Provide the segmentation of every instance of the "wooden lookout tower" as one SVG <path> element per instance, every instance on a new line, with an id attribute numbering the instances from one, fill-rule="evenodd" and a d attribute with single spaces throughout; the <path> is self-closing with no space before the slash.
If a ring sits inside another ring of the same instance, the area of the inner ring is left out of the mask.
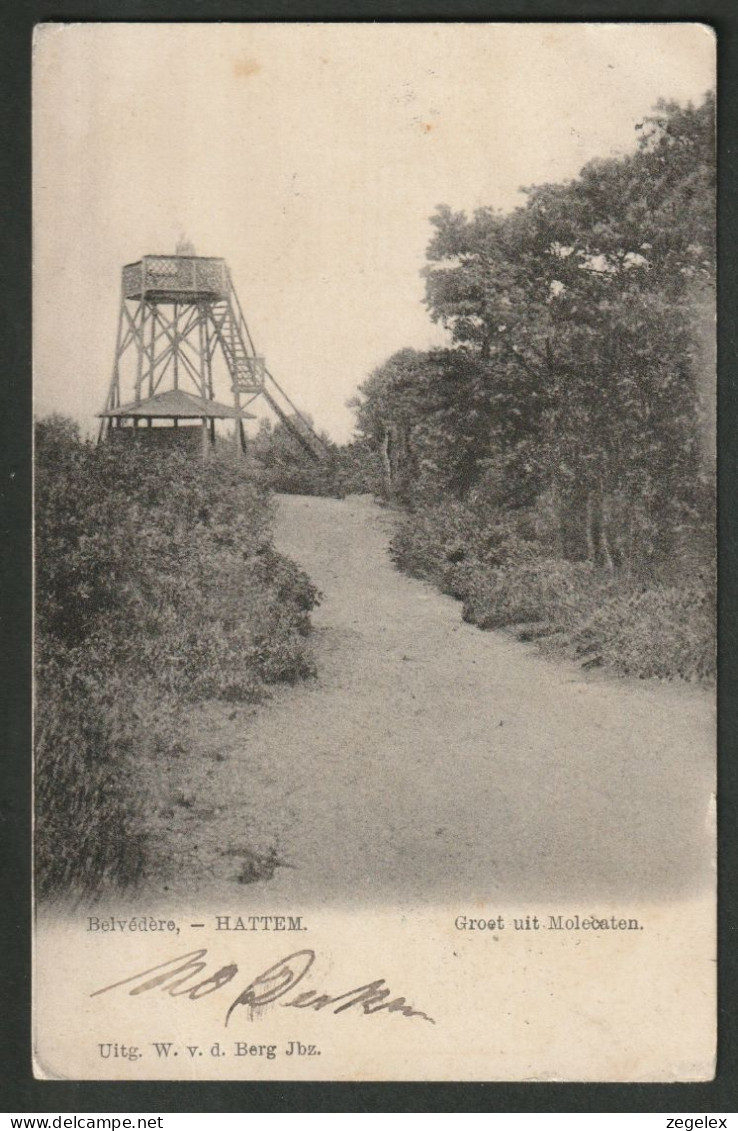
<path id="1" fill-rule="evenodd" d="M 120 307 L 113 373 L 101 421 L 99 437 L 121 438 L 143 429 L 142 438 L 160 442 L 173 439 L 201 439 L 203 452 L 216 441 L 216 421 L 234 421 L 237 451 L 245 451 L 244 420 L 254 418 L 247 408 L 261 397 L 300 444 L 316 461 L 326 453 L 323 442 L 267 369 L 263 358 L 256 351 L 224 258 L 197 257 L 190 245 L 179 246 L 175 255 L 149 255 L 123 267 Z"/>

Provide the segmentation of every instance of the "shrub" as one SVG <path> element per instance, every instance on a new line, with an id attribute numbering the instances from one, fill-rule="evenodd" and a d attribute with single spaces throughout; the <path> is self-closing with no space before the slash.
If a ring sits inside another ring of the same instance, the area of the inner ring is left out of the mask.
<path id="1" fill-rule="evenodd" d="M 695 571 L 678 585 L 617 571 L 608 572 L 589 562 L 574 562 L 551 556 L 549 544 L 535 542 L 539 513 L 522 510 L 500 514 L 481 493 L 463 502 L 452 500 L 405 515 L 398 523 L 389 551 L 398 568 L 432 583 L 463 602 L 462 618 L 485 629 L 524 625 L 523 638 L 545 640 L 549 646 L 580 658 L 587 665 L 605 665 L 621 673 L 641 678 L 676 678 L 711 683 L 715 672 L 714 595 L 707 570 L 702 577 Z"/>
<path id="2" fill-rule="evenodd" d="M 85 642 L 98 663 L 125 667 L 159 683 L 163 690 L 192 698 L 205 694 L 251 697 L 262 683 L 299 677 L 312 669 L 304 638 L 318 594 L 304 573 L 274 550 L 272 543 L 272 508 L 265 490 L 231 460 L 216 459 L 204 464 L 182 452 L 140 448 L 135 445 L 90 447 L 52 423 L 40 425 L 37 446 L 36 552 L 37 622 L 41 637 L 58 639 L 71 646 Z"/>
<path id="3" fill-rule="evenodd" d="M 157 714 L 146 708 L 145 719 L 136 720 L 134 707 L 153 692 L 182 701 L 213 697 L 242 701 L 259 700 L 270 683 L 300 679 L 315 672 L 306 637 L 318 595 L 305 573 L 275 550 L 272 540 L 273 511 L 268 493 L 244 464 L 221 456 L 204 463 L 185 452 L 129 444 L 93 446 L 82 442 L 72 423 L 56 417 L 38 424 L 36 444 L 37 742 L 37 849 L 43 892 L 80 885 L 89 891 L 104 883 L 129 881 L 141 870 L 141 800 L 133 787 L 132 752 L 157 744 Z"/>
<path id="4" fill-rule="evenodd" d="M 578 654 L 594 654 L 599 660 L 624 674 L 642 678 L 674 678 L 708 683 L 714 681 L 716 652 L 714 602 L 708 590 L 700 586 L 679 588 L 655 585 L 634 591 L 625 585 L 587 619 L 578 624 L 572 633 L 572 642 Z"/>
<path id="5" fill-rule="evenodd" d="M 520 561 L 531 557 L 534 552 L 532 545 L 520 534 L 520 519 L 499 516 L 494 522 L 481 520 L 477 509 L 455 499 L 442 504 L 418 510 L 402 518 L 398 524 L 390 545 L 390 554 L 398 568 L 414 576 L 432 581 L 446 592 L 461 597 L 465 593 L 466 580 L 479 571 L 486 572 L 512 560 Z"/>
<path id="6" fill-rule="evenodd" d="M 472 571 L 464 591 L 463 619 L 487 629 L 525 623 L 542 622 L 556 631 L 570 630 L 582 615 L 587 615 L 597 601 L 606 599 L 610 586 L 607 579 L 587 563 L 571 563 L 553 559 L 541 559 L 530 561 L 518 561 L 496 569 L 477 569 Z"/>
<path id="7" fill-rule="evenodd" d="M 340 447 L 327 442 L 322 458 L 316 462 L 293 441 L 274 443 L 274 434 L 264 429 L 254 441 L 253 452 L 261 481 L 271 490 L 278 493 L 343 498 L 351 494 L 366 494 L 379 495 L 382 491 L 382 473 L 379 458 L 368 446 L 358 441 Z"/>
<path id="8" fill-rule="evenodd" d="M 148 737 L 130 710 L 130 699 L 109 675 L 101 680 L 91 673 L 85 656 L 57 647 L 52 654 L 37 659 L 35 736 L 36 742 L 35 805 L 35 883 L 39 896 L 76 890 L 96 894 L 106 887 L 134 884 L 145 866 L 145 834 L 135 801 L 134 757 L 142 755 Z"/>

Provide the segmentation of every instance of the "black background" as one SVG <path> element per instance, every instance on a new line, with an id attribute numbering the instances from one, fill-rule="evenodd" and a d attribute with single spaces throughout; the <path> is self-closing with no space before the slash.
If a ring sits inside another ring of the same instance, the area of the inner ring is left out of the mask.
<path id="1" fill-rule="evenodd" d="M 706 1113 L 735 1111 L 738 1074 L 736 1039 L 737 908 L 736 761 L 738 754 L 738 695 L 736 691 L 736 605 L 735 548 L 738 543 L 736 412 L 736 276 L 738 101 L 736 96 L 738 20 L 737 0 L 695 0 L 688 5 L 659 0 L 634 2 L 555 0 L 371 0 L 99 0 L 6 2 L 0 13 L 2 69 L 0 172 L 1 181 L 0 328 L 1 523 L 0 590 L 2 596 L 0 702 L 3 736 L 0 767 L 0 827 L 3 842 L 2 951 L 0 958 L 0 1103 L 5 1112 L 414 1112 L 633 1112 Z M 719 379 L 720 743 L 719 1054 L 716 1080 L 708 1084 L 633 1085 L 469 1083 L 91 1082 L 36 1081 L 32 1078 L 30 1032 L 31 625 L 31 39 L 34 23 L 49 21 L 217 21 L 518 21 L 533 20 L 702 21 L 714 26 L 718 37 L 718 115 L 720 172 Z"/>

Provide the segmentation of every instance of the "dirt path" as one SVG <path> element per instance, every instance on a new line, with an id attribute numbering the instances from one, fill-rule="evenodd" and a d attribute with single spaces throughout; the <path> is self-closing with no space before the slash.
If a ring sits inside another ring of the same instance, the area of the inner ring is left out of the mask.
<path id="1" fill-rule="evenodd" d="M 485 633 L 462 622 L 458 603 L 395 571 L 385 553 L 391 516 L 367 501 L 282 497 L 277 539 L 279 548 L 300 563 L 325 595 L 314 617 L 318 680 L 278 690 L 269 705 L 250 710 L 210 704 L 191 724 L 199 756 L 169 770 L 175 802 L 163 846 L 176 862 L 169 888 L 171 895 L 219 903 L 268 898 L 271 907 L 297 906 L 305 901 L 383 901 L 506 896 L 611 899 L 684 894 L 702 885 L 709 874 L 707 799 L 711 790 L 714 724 L 711 698 L 700 691 L 585 676 L 576 666 L 547 659 L 503 634 Z"/>

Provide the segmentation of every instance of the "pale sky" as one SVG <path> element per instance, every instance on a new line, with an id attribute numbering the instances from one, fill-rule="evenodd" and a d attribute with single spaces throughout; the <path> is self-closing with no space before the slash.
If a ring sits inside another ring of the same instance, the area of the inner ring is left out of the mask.
<path id="1" fill-rule="evenodd" d="M 173 253 L 181 233 L 193 242 L 198 254 L 226 257 L 257 349 L 298 406 L 340 443 L 353 433 L 353 416 L 345 403 L 375 367 L 405 345 L 422 349 L 445 341 L 422 304 L 424 254 L 432 232 L 428 219 L 440 202 L 469 212 L 482 205 L 509 209 L 521 201 L 520 186 L 571 178 L 589 159 L 630 151 L 635 143 L 634 127 L 660 98 L 697 102 L 714 86 L 715 44 L 710 30 L 695 24 L 216 25 L 47 25 L 36 33 L 34 79 L 34 362 L 36 411 L 67 413 L 91 432 L 104 401 L 112 369 L 122 265 L 146 254 Z"/>

